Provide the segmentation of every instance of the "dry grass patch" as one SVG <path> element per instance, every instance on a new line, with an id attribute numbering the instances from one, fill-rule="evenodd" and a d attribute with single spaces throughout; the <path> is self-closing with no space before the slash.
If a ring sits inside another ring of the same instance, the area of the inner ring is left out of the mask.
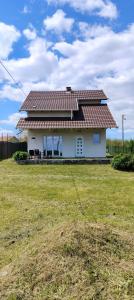
<path id="1" fill-rule="evenodd" d="M 123 234 L 114 230 L 111 227 L 100 224 L 92 224 L 88 222 L 71 222 L 69 223 L 63 223 L 52 228 L 46 234 L 42 229 L 38 242 L 38 247 L 36 239 L 33 243 L 32 248 L 27 249 L 27 253 L 23 253 L 20 259 L 3 269 L 1 279 L 1 292 L 0 297 L 4 300 L 34 300 L 51 300 L 55 299 L 62 300 L 71 300 L 75 299 L 80 300 L 96 300 L 100 299 L 117 300 L 129 300 L 133 299 L 134 293 L 134 241 L 132 235 L 123 236 Z"/>

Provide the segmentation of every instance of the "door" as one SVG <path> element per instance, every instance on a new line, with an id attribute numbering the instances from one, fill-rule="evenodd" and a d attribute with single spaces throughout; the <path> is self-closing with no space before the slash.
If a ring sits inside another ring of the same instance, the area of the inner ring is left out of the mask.
<path id="1" fill-rule="evenodd" d="M 44 139 L 44 156 L 51 157 L 57 157 L 62 156 L 62 136 L 45 136 Z"/>
<path id="2" fill-rule="evenodd" d="M 53 156 L 58 156 L 56 157 L 61 156 L 62 156 L 62 136 L 53 136 Z"/>
<path id="3" fill-rule="evenodd" d="M 77 137 L 76 140 L 76 156 L 79 157 L 83 157 L 83 138 L 81 137 Z"/>

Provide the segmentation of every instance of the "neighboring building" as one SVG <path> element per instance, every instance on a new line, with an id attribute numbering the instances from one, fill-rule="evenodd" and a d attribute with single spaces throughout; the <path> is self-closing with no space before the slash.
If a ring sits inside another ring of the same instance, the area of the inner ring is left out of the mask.
<path id="1" fill-rule="evenodd" d="M 117 126 L 106 103 L 107 98 L 102 90 L 80 90 L 76 91 L 71 89 L 71 87 L 67 87 L 65 91 L 43 91 L 41 92 L 31 91 L 21 107 L 21 111 L 27 111 L 27 118 L 21 118 L 16 127 L 27 131 L 28 151 L 38 149 L 44 157 L 106 157 L 106 129 L 117 127 Z"/>

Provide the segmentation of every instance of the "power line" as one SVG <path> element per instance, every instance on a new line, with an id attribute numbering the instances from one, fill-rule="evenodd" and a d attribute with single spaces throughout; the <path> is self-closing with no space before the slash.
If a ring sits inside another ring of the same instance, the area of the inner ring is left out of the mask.
<path id="1" fill-rule="evenodd" d="M 20 87 L 18 82 L 16 82 L 16 81 L 12 75 L 2 61 L 0 59 L 0 63 L 5 70 L 11 78 L 13 81 L 18 87 L 22 92 L 25 97 L 26 95 L 22 88 Z M 22 84 L 20 81 L 21 85 L 22 85 Z"/>

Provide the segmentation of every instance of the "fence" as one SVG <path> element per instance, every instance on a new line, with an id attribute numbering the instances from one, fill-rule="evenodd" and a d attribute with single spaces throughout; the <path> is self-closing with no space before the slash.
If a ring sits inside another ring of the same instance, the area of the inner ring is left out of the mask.
<path id="1" fill-rule="evenodd" d="M 134 152 L 129 146 L 127 147 L 128 146 L 121 147 L 123 146 L 119 146 L 115 145 L 117 146 L 113 145 L 107 145 L 107 153 L 111 153 L 109 154 L 113 155 L 121 153 L 130 154 L 134 153 Z"/>
<path id="2" fill-rule="evenodd" d="M 0 141 L 0 159 L 6 159 L 12 157 L 13 153 L 15 153 L 17 151 L 27 151 L 27 143 L 25 142 L 19 142 L 15 143 L 4 141 Z M 130 147 L 124 146 L 124 150 L 122 146 L 112 145 L 107 145 L 107 153 L 111 153 L 109 154 L 113 155 L 121 153 L 134 153 L 134 150 L 131 150 Z"/>
<path id="3" fill-rule="evenodd" d="M 13 153 L 15 153 L 17 151 L 27 151 L 27 143 L 25 142 L 19 142 L 15 143 L 4 141 L 0 141 L 0 159 L 6 159 L 12 157 Z"/>

